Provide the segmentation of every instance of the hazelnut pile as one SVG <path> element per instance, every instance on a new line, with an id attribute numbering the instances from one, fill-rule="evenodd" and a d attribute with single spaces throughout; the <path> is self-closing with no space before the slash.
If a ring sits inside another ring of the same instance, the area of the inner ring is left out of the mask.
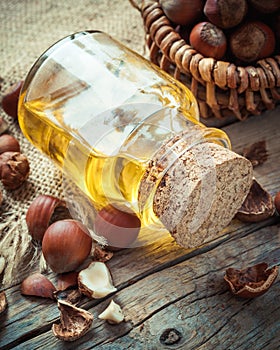
<path id="1" fill-rule="evenodd" d="M 74 341 L 86 334 L 91 327 L 94 317 L 90 312 L 77 306 L 83 296 L 93 299 L 99 299 L 118 291 L 115 287 L 109 270 L 105 263 L 114 255 L 111 251 L 105 250 L 96 243 L 93 250 L 93 240 L 88 229 L 79 221 L 72 218 L 65 201 L 53 196 L 40 194 L 36 197 L 30 205 L 26 214 L 27 230 L 35 243 L 41 245 L 43 256 L 49 268 L 55 273 L 56 283 L 54 283 L 40 272 L 33 273 L 24 279 L 21 284 L 21 294 L 27 296 L 34 296 L 51 299 L 57 301 L 57 306 L 60 312 L 60 320 L 52 325 L 53 336 L 65 341 Z M 98 315 L 99 319 L 105 320 L 111 324 L 118 324 L 125 320 L 121 307 L 111 299 L 110 303 L 102 313 Z M 99 224 L 104 232 L 106 219 L 112 222 L 115 212 L 111 210 L 108 214 L 102 213 L 103 222 Z M 112 230 L 108 225 L 108 232 Z"/>
<path id="2" fill-rule="evenodd" d="M 30 170 L 29 162 L 26 156 L 21 153 L 19 141 L 16 138 L 8 133 L 8 125 L 2 117 L 0 117 L 0 180 L 5 188 L 8 190 L 13 190 L 19 188 L 25 181 L 28 178 Z M 16 120 L 17 120 L 17 111 L 19 95 L 23 82 L 19 81 L 8 89 L 1 100 L 1 106 L 5 113 Z"/>
<path id="3" fill-rule="evenodd" d="M 280 36 L 279 26 L 280 4 L 279 0 L 271 0 L 266 2 L 262 0 L 159 0 L 162 9 L 167 17 L 174 25 L 181 35 L 183 39 L 197 51 L 206 57 L 210 57 L 220 60 L 229 61 L 239 65 L 253 64 L 258 60 L 279 53 L 279 48 L 277 45 L 277 40 Z"/>

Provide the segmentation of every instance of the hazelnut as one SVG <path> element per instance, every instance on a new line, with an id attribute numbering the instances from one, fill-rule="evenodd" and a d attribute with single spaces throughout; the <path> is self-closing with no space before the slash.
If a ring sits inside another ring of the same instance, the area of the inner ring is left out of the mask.
<path id="1" fill-rule="evenodd" d="M 211 57 L 217 59 L 221 59 L 225 55 L 227 47 L 227 42 L 226 37 L 222 30 L 213 24 L 209 22 L 201 22 L 194 26 L 190 34 L 190 43 L 193 48 L 203 55 L 207 57 Z"/>
<path id="2" fill-rule="evenodd" d="M 239 27 L 231 34 L 230 39 L 230 48 L 233 55 L 240 60 L 247 63 L 253 62 L 262 58 L 269 57 L 273 52 L 275 48 L 275 36 L 273 32 L 270 27 L 263 23 L 259 21 L 252 21 L 244 24 Z"/>
<path id="3" fill-rule="evenodd" d="M 66 205 L 65 201 L 53 196 L 49 195 L 40 195 L 35 198 L 28 208 L 26 215 L 26 221 L 28 228 L 29 233 L 34 240 L 42 241 L 45 232 L 50 225 L 54 222 L 60 220 L 67 219 L 71 218 L 69 211 Z"/>
<path id="4" fill-rule="evenodd" d="M 247 4 L 246 0 L 207 0 L 204 7 L 204 13 L 210 22 L 221 28 L 225 29 L 227 28 L 231 28 L 238 25 L 242 21 L 245 16 L 247 12 Z"/>
<path id="5" fill-rule="evenodd" d="M 236 214 L 236 218 L 244 222 L 258 222 L 267 219 L 273 215 L 275 211 L 275 208 L 273 202 L 273 198 L 255 179 L 254 178 L 249 192 L 246 198 L 241 207 Z"/>
<path id="6" fill-rule="evenodd" d="M 112 282 L 112 278 L 108 268 L 103 262 L 92 262 L 87 268 L 80 271 L 78 277 L 78 285 L 81 292 L 88 297 L 97 299 L 102 298 L 116 291 L 117 291 Z"/>
<path id="7" fill-rule="evenodd" d="M 108 205 L 99 211 L 95 219 L 94 226 L 94 230 L 97 235 L 104 237 L 107 241 L 107 245 L 111 248 L 126 248 L 131 246 L 136 240 L 138 236 L 140 230 L 141 224 L 140 219 L 136 216 L 134 212 L 130 211 L 124 211 L 120 210 L 112 205 Z"/>
<path id="8" fill-rule="evenodd" d="M 228 268 L 224 277 L 232 293 L 237 296 L 245 298 L 251 298 L 259 296 L 265 293 L 269 289 L 276 279 L 278 274 L 278 266 L 275 266 L 269 269 L 267 263 L 263 262 L 253 266 L 240 270 L 233 268 Z"/>
<path id="9" fill-rule="evenodd" d="M 21 294 L 29 296 L 36 296 L 46 298 L 54 299 L 54 295 L 53 294 L 56 290 L 56 289 L 52 282 L 46 277 L 40 273 L 34 273 L 29 276 L 22 281 L 21 286 Z"/>
<path id="10" fill-rule="evenodd" d="M 89 331 L 93 321 L 93 315 L 89 312 L 81 308 L 79 308 L 66 301 L 60 300 L 58 302 L 58 307 L 60 311 L 60 322 L 52 325 L 52 331 L 55 336 L 61 340 L 68 341 L 74 341 L 80 338 Z"/>
<path id="11" fill-rule="evenodd" d="M 30 169 L 28 160 L 25 155 L 18 152 L 5 152 L 0 155 L 0 179 L 4 187 L 9 190 L 13 190 L 16 189 L 22 185 L 24 181 L 28 178 Z"/>
<path id="12" fill-rule="evenodd" d="M 113 324 L 117 324 L 121 323 L 124 319 L 124 315 L 120 306 L 112 300 L 108 306 L 98 317 L 99 318 L 105 320 L 107 320 L 108 323 Z"/>
<path id="13" fill-rule="evenodd" d="M 159 2 L 166 16 L 173 22 L 180 25 L 187 25 L 193 23 L 202 15 L 203 11 L 203 0 L 160 0 Z"/>
<path id="14" fill-rule="evenodd" d="M 5 152 L 20 152 L 20 147 L 19 143 L 17 139 L 11 135 L 8 134 L 4 134 L 0 136 L 0 154 L 1 154 Z"/>
<path id="15" fill-rule="evenodd" d="M 75 220 L 68 219 L 56 221 L 48 227 L 43 237 L 42 244 L 42 253 L 47 263 L 52 270 L 57 273 L 63 273 L 72 271 L 79 267 L 84 262 L 91 252 L 92 243 L 92 239 L 87 228 L 83 224 Z"/>
<path id="16" fill-rule="evenodd" d="M 21 89 L 23 85 L 23 81 L 19 81 L 10 87 L 5 93 L 2 99 L 2 107 L 3 109 L 6 113 L 7 114 L 15 119 L 17 119 L 18 115 L 18 110 L 17 112 L 18 106 L 18 102 Z"/>

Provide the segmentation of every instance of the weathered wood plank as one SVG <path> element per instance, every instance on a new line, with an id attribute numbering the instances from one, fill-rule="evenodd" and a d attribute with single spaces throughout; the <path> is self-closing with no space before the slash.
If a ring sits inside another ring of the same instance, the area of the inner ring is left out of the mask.
<path id="1" fill-rule="evenodd" d="M 270 224 L 277 222 L 279 218 L 275 217 L 268 221 L 255 224 L 249 224 L 245 225 L 236 220 L 228 227 L 225 235 L 208 245 L 192 251 L 185 250 L 175 244 L 171 238 L 165 239 L 158 243 L 132 250 L 127 250 L 116 253 L 112 260 L 108 262 L 116 287 L 121 290 L 127 286 L 131 285 L 151 274 L 189 259 L 193 256 L 201 254 L 234 237 L 241 237 L 255 231 L 260 228 L 265 227 L 270 221 Z M 9 307 L 0 325 L 0 350 L 2 346 L 8 348 L 28 338 L 33 337 L 49 329 L 58 316 L 58 312 L 53 302 L 47 300 L 34 297 L 21 296 L 18 285 L 6 291 Z M 50 277 L 55 282 L 55 276 L 50 273 Z M 98 304 L 100 301 L 94 301 L 93 304 Z"/>
<path id="2" fill-rule="evenodd" d="M 236 123 L 226 127 L 224 129 L 229 136 L 232 142 L 232 146 L 235 151 L 241 154 L 244 148 L 258 141 L 265 140 L 268 154 L 268 160 L 263 164 L 254 168 L 254 172 L 256 177 L 266 188 L 272 195 L 280 190 L 280 114 L 280 105 L 278 108 L 272 111 L 268 111 L 260 116 L 255 116 L 241 123 Z"/>
<path id="3" fill-rule="evenodd" d="M 115 283 L 118 288 L 117 298 L 130 292 L 135 304 L 140 300 L 144 304 L 143 313 L 138 321 L 134 321 L 133 326 L 129 323 L 115 327 L 112 335 L 112 327 L 106 327 L 99 322 L 94 327 L 91 334 L 83 340 L 90 348 L 109 339 L 124 335 L 133 329 L 130 334 L 140 334 L 142 324 L 148 325 L 150 321 L 145 318 L 156 319 L 157 313 L 161 317 L 160 311 L 151 311 L 147 305 L 157 304 L 157 299 L 160 295 L 160 288 L 172 288 L 173 280 L 171 274 L 179 272 L 172 269 L 182 264 L 192 262 L 196 257 L 213 256 L 217 254 L 217 259 L 220 253 L 219 246 L 226 247 L 233 242 L 244 242 L 243 237 L 258 237 L 251 233 L 261 228 L 272 224 L 278 218 L 274 218 L 268 221 L 257 224 L 243 224 L 235 219 L 224 231 L 224 235 L 214 242 L 194 251 L 187 251 L 177 246 L 170 237 L 150 246 L 118 252 L 109 263 Z M 21 343 L 18 348 L 35 349 L 37 345 L 47 349 L 53 346 L 54 340 L 49 330 L 53 321 L 57 319 L 58 311 L 52 302 L 45 301 L 34 298 L 25 298 L 19 294 L 19 285 L 6 290 L 10 309 L 0 317 L 0 349 L 12 348 Z M 255 168 L 255 174 L 258 180 L 273 194 L 280 190 L 280 146 L 278 141 L 280 134 L 280 107 L 274 111 L 268 112 L 261 116 L 252 118 L 244 122 L 231 125 L 225 128 L 232 141 L 233 149 L 241 153 L 243 148 L 259 140 L 266 140 L 269 156 L 267 161 L 261 166 Z M 134 339 L 128 336 L 116 342 L 116 347 L 124 341 L 134 349 L 138 349 Z M 101 310 L 107 302 L 106 300 L 101 302 L 87 303 L 86 306 L 96 311 Z M 172 299 L 170 307 L 167 301 L 160 307 L 167 310 L 166 315 L 172 317 L 172 306 L 176 301 Z M 236 246 L 235 251 L 242 256 L 244 262 L 246 256 L 250 257 L 250 252 Z M 177 282 L 177 288 L 190 288 L 189 282 L 186 275 L 179 284 Z M 161 278 L 156 290 L 150 287 L 150 279 L 156 278 Z M 139 287 L 147 293 L 152 295 L 153 301 L 145 294 L 140 297 L 136 292 Z M 275 304 L 270 313 L 279 319 L 279 311 Z M 57 348 L 68 348 L 64 343 L 54 342 Z M 265 347 L 266 336 L 262 333 L 258 335 Z M 227 249 L 228 256 L 223 255 L 227 260 L 233 253 L 232 249 Z M 179 299 L 190 301 L 188 297 L 180 295 Z M 198 274 L 196 278 L 203 282 L 203 277 Z M 199 320 L 203 329 L 204 317 Z M 251 333 L 254 340 L 257 336 L 252 330 Z M 161 325 L 164 325 L 165 319 L 162 315 Z M 161 275 L 164 271 L 168 271 L 167 276 Z M 200 306 L 199 299 L 194 305 Z M 258 243 L 265 245 L 265 240 Z M 127 296 L 120 300 L 127 301 Z M 139 329 L 137 331 L 137 324 L 141 324 Z M 263 251 L 259 248 L 259 255 Z M 207 308 L 207 304 L 200 304 Z M 279 257 L 279 251 L 275 250 Z M 90 341 L 93 335 L 94 341 Z M 239 330 L 234 330 L 241 334 Z"/>
<path id="4" fill-rule="evenodd" d="M 159 341 L 161 333 L 167 328 L 176 328 L 182 335 L 182 339 L 176 348 L 189 349 L 195 348 L 206 349 L 225 349 L 264 349 L 267 343 L 273 342 L 280 347 L 280 306 L 274 302 L 280 298 L 280 283 L 279 279 L 265 295 L 251 300 L 242 299 L 232 296 L 223 280 L 223 276 L 226 268 L 232 266 L 241 268 L 258 262 L 265 261 L 271 265 L 280 264 L 280 225 L 264 228 L 241 238 L 235 236 L 206 253 L 194 256 L 187 260 L 149 275 L 116 293 L 114 299 L 122 305 L 126 318 L 126 324 L 111 326 L 99 320 L 95 322 L 90 332 L 83 338 L 75 342 L 75 348 L 88 349 L 94 348 L 107 349 L 109 340 L 114 341 L 112 349 L 116 349 L 124 343 L 129 343 L 132 349 L 137 349 L 140 344 L 142 349 L 159 349 L 163 346 Z M 54 338 L 49 331 L 23 344 L 17 348 L 32 349 L 39 348 L 46 344 L 55 350 L 69 347 Z M 94 315 L 98 315 L 108 302 L 108 300 L 90 309 Z"/>

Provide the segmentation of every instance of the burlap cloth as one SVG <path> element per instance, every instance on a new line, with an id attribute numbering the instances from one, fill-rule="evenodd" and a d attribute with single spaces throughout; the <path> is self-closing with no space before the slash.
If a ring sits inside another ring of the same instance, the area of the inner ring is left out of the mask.
<path id="1" fill-rule="evenodd" d="M 75 32 L 88 29 L 96 29 L 108 33 L 140 54 L 144 55 L 144 31 L 141 16 L 128 0 L 9 0 L 0 0 L 0 26 L 1 30 L 0 53 L 0 98 L 9 86 L 25 77 L 35 60 L 52 44 L 63 37 Z M 16 137 L 20 141 L 21 150 L 29 159 L 31 171 L 28 181 L 16 191 L 6 191 L 1 185 L 0 189 L 3 193 L 4 201 L 1 207 L 0 238 L 0 277 L 2 288 L 17 283 L 32 270 L 43 267 L 40 251 L 40 246 L 35 246 L 28 234 L 25 219 L 26 210 L 37 195 L 42 194 L 50 194 L 60 197 L 62 193 L 62 179 L 61 172 L 43 155 L 32 146 L 23 136 L 17 123 L 9 117 L 0 108 L 0 114 L 9 124 L 8 132 Z"/>

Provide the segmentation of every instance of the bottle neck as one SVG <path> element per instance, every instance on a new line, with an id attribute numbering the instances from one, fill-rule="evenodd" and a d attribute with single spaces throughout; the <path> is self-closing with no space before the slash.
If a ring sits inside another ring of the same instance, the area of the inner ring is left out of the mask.
<path id="1" fill-rule="evenodd" d="M 204 154 L 202 158 L 197 160 L 197 167 L 210 166 L 204 162 L 206 162 L 205 155 L 207 159 L 208 145 L 209 143 L 213 143 L 228 149 L 231 147 L 230 142 L 225 133 L 220 130 L 212 128 L 208 128 L 200 124 L 190 124 L 187 129 L 184 130 L 170 139 L 159 148 L 150 161 L 142 178 L 139 188 L 139 207 L 140 215 L 146 215 L 152 211 L 153 211 L 153 198 L 158 188 L 159 184 L 164 182 L 170 168 L 175 166 L 178 171 L 181 167 L 184 172 L 185 165 L 181 160 L 181 156 L 192 150 L 196 146 L 200 144 L 204 144 Z"/>

